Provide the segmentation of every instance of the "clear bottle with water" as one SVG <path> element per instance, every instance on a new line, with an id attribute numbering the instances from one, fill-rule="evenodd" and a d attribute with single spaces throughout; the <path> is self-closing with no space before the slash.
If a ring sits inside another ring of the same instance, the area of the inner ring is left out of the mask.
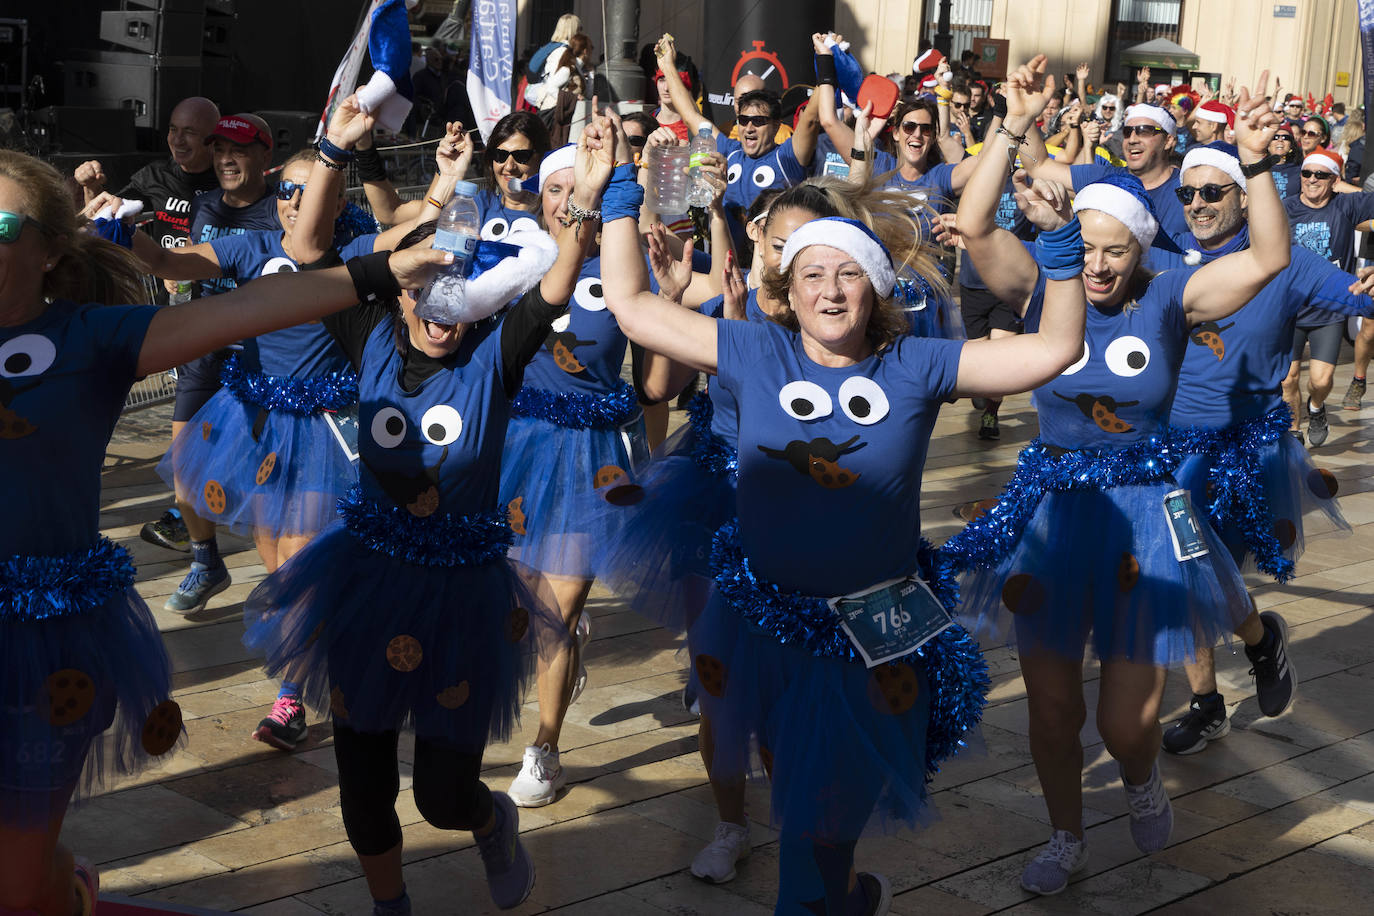
<path id="1" fill-rule="evenodd" d="M 416 307 L 416 316 L 437 324 L 452 325 L 466 321 L 465 278 L 476 250 L 480 229 L 480 214 L 475 198 L 479 188 L 471 182 L 459 181 L 455 186 L 452 198 L 444 208 L 439 218 L 432 247 L 448 251 L 454 255 L 453 263 L 445 266 L 424 291 Z"/>
<path id="2" fill-rule="evenodd" d="M 665 144 L 652 148 L 650 162 L 651 181 L 650 185 L 652 210 L 661 215 L 676 215 L 684 213 L 687 208 L 687 189 L 688 177 L 686 171 L 689 160 L 688 148 L 682 146 Z"/>
<path id="3" fill-rule="evenodd" d="M 705 208 L 710 205 L 714 197 L 714 190 L 701 170 L 708 156 L 716 151 L 716 146 L 712 136 L 712 130 L 709 124 L 701 123 L 690 144 L 689 165 L 689 175 L 690 185 L 687 195 L 687 203 L 693 207 Z"/>

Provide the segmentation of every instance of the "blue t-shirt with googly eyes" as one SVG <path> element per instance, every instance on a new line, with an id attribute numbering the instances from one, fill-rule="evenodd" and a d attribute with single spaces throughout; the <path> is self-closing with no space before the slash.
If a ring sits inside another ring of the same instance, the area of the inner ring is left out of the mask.
<path id="1" fill-rule="evenodd" d="M 152 306 L 96 306 L 56 300 L 36 318 L 21 325 L 0 328 L 0 474 L 6 482 L 0 526 L 0 560 L 14 555 L 45 556 L 88 550 L 98 537 L 101 475 L 106 449 L 135 376 L 139 354 L 156 309 Z"/>
<path id="2" fill-rule="evenodd" d="M 467 329 L 455 354 L 445 362 L 445 369 L 429 376 L 411 392 L 402 389 L 403 359 L 396 346 L 393 320 L 382 321 L 371 333 L 365 345 L 359 376 L 359 479 L 365 496 L 380 503 L 401 506 L 420 519 L 438 513 L 468 514 L 495 510 L 498 500 L 501 458 L 510 410 L 504 389 L 499 320 L 479 322 Z"/>
<path id="3" fill-rule="evenodd" d="M 554 321 L 543 348 L 537 352 L 525 371 L 524 385 L 531 388 L 554 391 L 572 391 L 595 396 L 610 393 L 619 383 L 627 342 L 612 313 L 607 309 L 601 282 L 599 257 L 585 259 L 567 312 Z"/>
<path id="4" fill-rule="evenodd" d="M 790 187 L 801 183 L 807 176 L 807 170 L 798 160 L 794 152 L 791 137 L 757 159 L 746 154 L 741 143 L 719 133 L 716 138 L 717 149 L 727 160 L 727 186 L 724 198 L 724 205 L 748 209 L 762 191 Z"/>
<path id="5" fill-rule="evenodd" d="M 940 405 L 955 391 L 962 342 L 904 336 L 885 352 L 843 369 L 820 366 L 803 353 L 801 336 L 770 322 L 718 321 L 718 376 L 715 381 L 738 403 L 738 512 L 742 544 L 755 572 L 786 590 L 831 598 L 912 573 L 920 537 L 921 479 L 930 437 Z"/>
<path id="6" fill-rule="evenodd" d="M 348 361 L 342 350 L 319 322 L 309 322 L 259 336 L 252 346 L 245 347 L 244 356 L 248 368 L 279 377 L 310 377 L 348 369 Z M 298 265 L 281 247 L 281 231 L 255 231 L 216 239 L 210 242 L 225 276 L 242 285 L 260 277 L 298 271 Z M 343 260 L 372 252 L 377 234 L 358 236 L 338 252 Z"/>
<path id="7" fill-rule="evenodd" d="M 1121 447 L 1157 434 L 1168 424 L 1189 330 L 1182 302 L 1184 288 L 1194 269 L 1174 269 L 1156 275 L 1138 302 L 1107 311 L 1088 305 L 1083 355 L 1060 375 L 1034 391 L 1031 400 L 1038 413 L 1042 441 L 1066 449 Z M 1027 332 L 1038 330 L 1043 304 L 1043 291 L 1033 297 L 1024 318 Z"/>
<path id="8" fill-rule="evenodd" d="M 504 241 L 512 231 L 539 229 L 538 212 L 515 209 L 505 206 L 501 195 L 489 190 L 481 190 L 476 196 L 481 226 L 479 236 L 482 240 L 493 241 Z"/>

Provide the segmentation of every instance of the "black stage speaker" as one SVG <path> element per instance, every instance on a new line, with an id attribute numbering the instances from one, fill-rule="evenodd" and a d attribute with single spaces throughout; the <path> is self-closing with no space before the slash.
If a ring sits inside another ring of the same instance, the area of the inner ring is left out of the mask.
<path id="1" fill-rule="evenodd" d="M 293 154 L 312 145 L 320 116 L 317 112 L 305 111 L 259 110 L 254 113 L 268 123 L 274 143 L 272 161 L 274 165 L 283 162 Z"/>
<path id="2" fill-rule="evenodd" d="M 158 12 L 139 10 L 118 10 L 101 12 L 100 38 L 104 41 L 139 52 L 160 55 L 197 56 L 201 51 L 205 20 L 204 13 L 180 12 Z"/>
<path id="3" fill-rule="evenodd" d="M 130 109 L 94 108 L 67 106 L 51 106 L 37 110 L 35 114 L 37 122 L 45 129 L 48 146 L 56 152 L 95 151 L 115 153 L 133 152 L 136 147 L 136 138 L 134 112 Z"/>
<path id="4" fill-rule="evenodd" d="M 136 125 L 162 131 L 166 128 L 171 110 L 181 99 L 201 94 L 200 61 L 198 57 L 164 57 L 126 52 L 95 51 L 91 52 L 74 52 L 65 65 L 66 103 L 77 106 L 125 108 L 133 111 Z"/>

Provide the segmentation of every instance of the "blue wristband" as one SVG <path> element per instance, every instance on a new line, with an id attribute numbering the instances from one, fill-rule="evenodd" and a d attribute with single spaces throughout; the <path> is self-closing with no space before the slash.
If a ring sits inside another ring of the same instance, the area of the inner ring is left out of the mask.
<path id="1" fill-rule="evenodd" d="M 353 161 L 356 157 L 356 152 L 339 148 L 326 138 L 322 136 L 318 143 L 318 152 L 329 159 L 339 163 L 345 163 Z"/>
<path id="2" fill-rule="evenodd" d="M 632 162 L 617 166 L 609 183 L 602 196 L 601 210 L 603 227 L 614 220 L 627 217 L 638 220 L 644 197 L 644 190 L 636 180 L 636 168 Z"/>
<path id="3" fill-rule="evenodd" d="M 1041 269 L 1049 279 L 1064 280 L 1079 276 L 1083 271 L 1084 249 L 1081 236 L 1080 222 L 1076 216 L 1069 223 L 1057 229 L 1039 234 L 1035 243 L 1035 258 Z"/>

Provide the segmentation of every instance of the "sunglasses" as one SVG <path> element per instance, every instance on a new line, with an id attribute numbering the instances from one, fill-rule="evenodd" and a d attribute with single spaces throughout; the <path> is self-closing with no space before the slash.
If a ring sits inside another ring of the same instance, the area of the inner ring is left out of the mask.
<path id="1" fill-rule="evenodd" d="M 1224 185 L 1206 184 L 1200 187 L 1181 186 L 1174 190 L 1176 195 L 1182 204 L 1186 206 L 1191 204 L 1196 194 L 1205 202 L 1210 204 L 1219 202 L 1230 189 L 1238 187 L 1237 183 L 1232 182 Z"/>
<path id="2" fill-rule="evenodd" d="M 1290 102 L 1285 105 L 1286 108 L 1293 108 L 1302 109 L 1302 103 L 1298 102 Z"/>
<path id="3" fill-rule="evenodd" d="M 536 150 L 529 148 L 513 150 L 501 148 L 497 148 L 490 151 L 491 160 L 496 164 L 502 164 L 512 157 L 518 165 L 526 165 L 534 158 Z"/>
<path id="4" fill-rule="evenodd" d="M 761 127 L 766 125 L 774 119 L 768 116 L 755 115 L 753 116 L 747 115 L 740 115 L 735 119 L 740 126 L 750 126 Z"/>
<path id="5" fill-rule="evenodd" d="M 1129 138 L 1137 134 L 1143 137 L 1153 136 L 1166 133 L 1165 129 L 1161 127 L 1153 125 L 1126 125 L 1121 128 L 1123 137 Z"/>
<path id="6" fill-rule="evenodd" d="M 951 102 L 951 107 L 958 109 L 965 109 L 969 108 L 970 103 L 966 101 L 967 102 Z"/>
<path id="7" fill-rule="evenodd" d="M 1112 105 L 1103 105 L 1100 110 L 1107 111 L 1115 111 L 1118 106 Z"/>
<path id="8" fill-rule="evenodd" d="M 1322 170 L 1311 170 L 1305 169 L 1300 171 L 1301 177 L 1305 179 L 1324 180 L 1329 179 L 1333 179 L 1337 176 L 1334 173 Z"/>
<path id="9" fill-rule="evenodd" d="M 35 226 L 41 231 L 48 232 L 47 227 L 36 219 L 22 214 L 0 211 L 0 244 L 9 244 L 17 241 L 21 235 L 23 227 L 26 222 Z"/>
<path id="10" fill-rule="evenodd" d="M 918 122 L 914 121 L 904 121 L 900 126 L 902 132 L 910 134 L 920 133 L 929 134 L 933 134 L 933 125 L 929 123 Z"/>
<path id="11" fill-rule="evenodd" d="M 290 201 L 298 191 L 303 193 L 306 187 L 306 183 L 297 183 L 285 180 L 280 180 L 276 186 L 275 193 L 278 200 L 283 201 Z"/>
<path id="12" fill-rule="evenodd" d="M 1300 133 L 1304 137 L 1322 139 L 1325 135 L 1320 131 L 1315 131 L 1304 130 Z"/>
<path id="13" fill-rule="evenodd" d="M 1292 143 L 1294 138 L 1288 134 L 1276 134 L 1273 138 L 1274 141 L 1279 141 Z"/>
<path id="14" fill-rule="evenodd" d="M 629 145 L 635 148 L 641 148 L 646 145 L 647 138 L 646 136 L 634 135 L 627 135 L 626 138 Z"/>

